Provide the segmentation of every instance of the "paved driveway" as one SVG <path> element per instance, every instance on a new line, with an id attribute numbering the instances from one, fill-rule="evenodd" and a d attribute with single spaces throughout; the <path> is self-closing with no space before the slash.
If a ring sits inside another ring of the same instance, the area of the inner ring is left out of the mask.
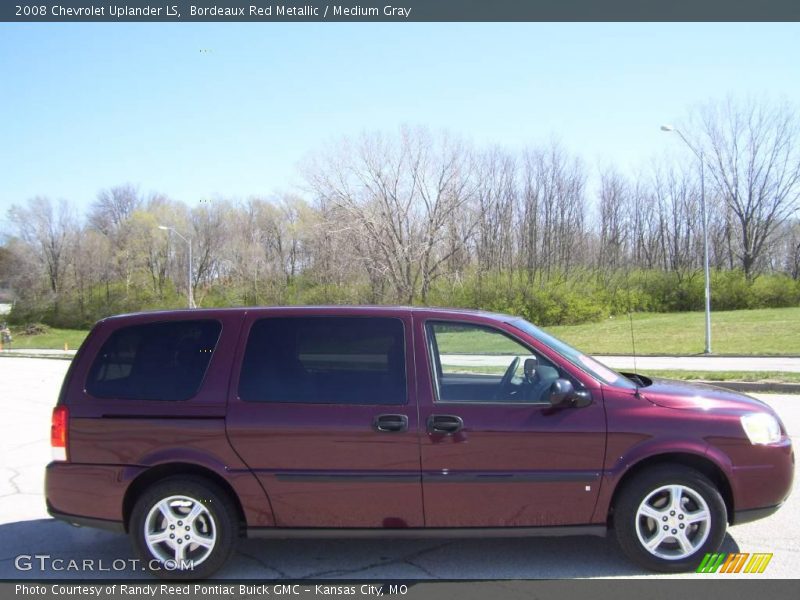
<path id="1" fill-rule="evenodd" d="M 579 538 L 496 539 L 419 541 L 415 540 L 353 540 L 295 541 L 243 540 L 235 557 L 217 576 L 224 578 L 353 578 L 381 580 L 405 578 L 441 579 L 512 579 L 578 577 L 657 577 L 627 563 L 611 539 Z M 10 358 L 0 359 L 0 480 L 0 578 L 128 577 L 141 575 L 130 570 L 91 573 L 22 571 L 15 570 L 15 556 L 45 554 L 54 558 L 103 560 L 107 567 L 114 560 L 128 560 L 134 557 L 127 537 L 90 529 L 75 528 L 47 517 L 42 492 L 43 467 L 49 460 L 49 419 L 68 361 Z M 800 494 L 795 493 L 777 514 L 765 520 L 732 528 L 722 551 L 772 552 L 776 555 L 762 577 L 796 577 L 800 569 Z M 794 440 L 800 430 L 800 396 L 763 396 L 782 416 Z"/>

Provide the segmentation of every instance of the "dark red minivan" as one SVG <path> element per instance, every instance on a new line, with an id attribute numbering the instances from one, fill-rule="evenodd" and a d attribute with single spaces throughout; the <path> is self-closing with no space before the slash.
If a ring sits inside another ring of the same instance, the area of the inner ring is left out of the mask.
<path id="1" fill-rule="evenodd" d="M 46 491 L 49 513 L 71 523 L 128 532 L 149 570 L 164 577 L 203 578 L 223 565 L 240 536 L 487 536 L 603 534 L 612 527 L 625 554 L 647 568 L 668 571 L 689 570 L 721 544 L 727 526 L 767 516 L 778 508 L 791 490 L 794 458 L 790 440 L 774 411 L 758 400 L 725 390 L 617 373 L 518 317 L 463 310 L 389 307 L 284 307 L 153 312 L 114 317 L 99 321 L 79 351 L 65 379 L 52 422 L 53 460 L 46 469 Z"/>

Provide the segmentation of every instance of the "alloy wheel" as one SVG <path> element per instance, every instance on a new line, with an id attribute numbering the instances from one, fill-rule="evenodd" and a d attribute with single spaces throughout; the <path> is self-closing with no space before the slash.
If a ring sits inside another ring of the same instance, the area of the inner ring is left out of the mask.
<path id="1" fill-rule="evenodd" d="M 706 502 L 698 492 L 688 486 L 675 484 L 660 487 L 649 493 L 640 504 L 635 515 L 635 527 L 638 538 L 643 547 L 653 556 L 667 560 L 680 560 L 689 557 L 702 547 L 709 535 L 711 528 L 711 512 Z"/>

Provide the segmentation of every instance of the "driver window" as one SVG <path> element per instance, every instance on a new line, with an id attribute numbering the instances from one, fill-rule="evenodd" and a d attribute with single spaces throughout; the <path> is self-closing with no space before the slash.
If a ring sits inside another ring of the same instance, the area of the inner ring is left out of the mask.
<path id="1" fill-rule="evenodd" d="M 432 322 L 428 324 L 429 347 L 434 368 L 438 402 L 515 403 L 548 403 L 547 393 L 551 385 L 560 375 L 556 366 L 546 358 L 537 354 L 505 334 L 492 328 L 473 324 L 445 322 Z"/>

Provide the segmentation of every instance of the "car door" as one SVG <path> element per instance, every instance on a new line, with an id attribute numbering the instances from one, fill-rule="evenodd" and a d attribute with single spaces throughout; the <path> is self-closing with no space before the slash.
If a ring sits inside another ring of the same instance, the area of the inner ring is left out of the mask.
<path id="1" fill-rule="evenodd" d="M 415 315 L 418 359 L 420 422 L 425 429 L 421 436 L 421 461 L 426 527 L 478 527 L 588 525 L 598 494 L 604 456 L 606 429 L 600 386 L 590 379 L 581 380 L 556 360 L 557 355 L 541 350 L 507 324 L 491 319 L 475 322 Z M 553 380 L 569 378 L 588 400 L 582 408 L 551 408 L 547 397 Z"/>
<path id="2" fill-rule="evenodd" d="M 258 478 L 267 493 L 277 526 L 307 528 L 418 527 L 423 525 L 417 418 L 414 384 L 411 312 L 374 311 L 367 315 L 342 309 L 334 315 L 307 311 L 248 314 L 239 356 L 241 368 L 232 379 L 227 426 L 228 436 L 234 448 Z"/>

